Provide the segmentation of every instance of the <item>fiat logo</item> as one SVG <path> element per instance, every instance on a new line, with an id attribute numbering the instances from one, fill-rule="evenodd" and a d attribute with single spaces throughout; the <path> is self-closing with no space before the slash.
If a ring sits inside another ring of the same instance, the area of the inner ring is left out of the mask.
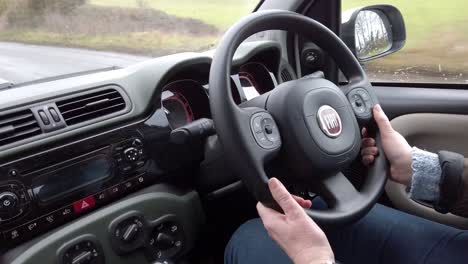
<path id="1" fill-rule="evenodd" d="M 342 130 L 342 124 L 341 119 L 339 115 L 335 109 L 328 105 L 324 105 L 319 108 L 317 115 L 318 121 L 318 122 L 322 130 L 328 137 L 335 138 L 339 136 L 341 134 Z"/>

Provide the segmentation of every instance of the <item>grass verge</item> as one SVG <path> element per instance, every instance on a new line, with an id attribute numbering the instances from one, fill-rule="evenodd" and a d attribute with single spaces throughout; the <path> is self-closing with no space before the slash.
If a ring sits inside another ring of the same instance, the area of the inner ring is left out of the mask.
<path id="1" fill-rule="evenodd" d="M 160 56 L 179 52 L 205 50 L 210 48 L 212 44 L 216 42 L 216 37 L 206 36 L 199 36 L 201 37 L 186 35 L 170 34 L 156 31 L 148 32 L 141 32 L 118 34 L 109 34 L 92 36 L 83 34 L 72 34 L 54 33 L 40 30 L 28 31 L 23 30 L 19 31 L 4 31 L 0 32 L 0 40 L 43 45 L 57 45 L 61 46 L 87 48 L 97 50 L 122 52 L 155 56 Z"/>

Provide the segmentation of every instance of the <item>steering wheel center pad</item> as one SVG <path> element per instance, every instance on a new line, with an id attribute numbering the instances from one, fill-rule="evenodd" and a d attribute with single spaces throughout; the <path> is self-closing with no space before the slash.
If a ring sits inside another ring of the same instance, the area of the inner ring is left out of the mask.
<path id="1" fill-rule="evenodd" d="M 268 99 L 266 108 L 272 115 L 278 124 L 283 142 L 283 146 L 289 157 L 295 159 L 300 156 L 306 157 L 304 166 L 298 166 L 305 170 L 301 173 L 306 179 L 310 177 L 311 173 L 323 176 L 327 174 L 335 174 L 347 167 L 355 160 L 360 150 L 360 136 L 359 127 L 348 99 L 336 85 L 326 79 L 302 79 L 297 81 L 283 83 L 272 91 Z M 320 111 L 324 106 L 328 108 L 326 112 Z"/>

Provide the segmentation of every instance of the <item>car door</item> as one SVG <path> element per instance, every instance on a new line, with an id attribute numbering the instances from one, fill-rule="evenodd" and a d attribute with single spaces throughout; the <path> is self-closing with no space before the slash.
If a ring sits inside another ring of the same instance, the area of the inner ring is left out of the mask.
<path id="1" fill-rule="evenodd" d="M 407 36 L 405 47 L 397 53 L 365 63 L 364 67 L 375 88 L 382 107 L 389 117 L 395 129 L 405 137 L 412 146 L 431 151 L 445 150 L 455 151 L 468 157 L 468 37 L 466 25 L 468 20 L 464 12 L 468 6 L 468 2 L 452 0 L 442 2 L 434 0 L 420 1 L 410 1 L 390 0 L 385 2 L 393 5 L 399 9 L 403 15 L 406 24 Z M 409 199 L 408 188 L 394 182 L 389 181 L 385 189 L 389 199 L 395 208 L 416 215 L 438 222 L 465 229 L 468 229 L 468 219 L 449 214 L 444 215 L 436 212 L 430 204 Z M 380 4 L 379 0 L 362 1 L 356 0 L 342 0 L 343 10 L 367 4 Z"/>

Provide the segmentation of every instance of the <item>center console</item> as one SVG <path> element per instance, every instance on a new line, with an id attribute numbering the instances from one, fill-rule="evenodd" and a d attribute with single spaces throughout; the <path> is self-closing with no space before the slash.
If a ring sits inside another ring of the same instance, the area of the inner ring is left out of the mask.
<path id="1" fill-rule="evenodd" d="M 182 163 L 184 151 L 171 146 L 168 140 L 170 128 L 158 119 L 144 122 L 64 144 L 60 143 L 57 147 L 45 150 L 36 150 L 19 158 L 3 159 L 0 168 L 0 263 L 36 263 L 39 255 L 42 263 L 76 264 L 127 263 L 147 263 L 180 260 L 193 248 L 197 233 L 204 220 L 200 201 L 196 191 L 178 189 L 175 184 L 166 184 L 185 174 L 186 164 L 191 162 L 193 156 L 187 156 L 186 163 Z"/>

